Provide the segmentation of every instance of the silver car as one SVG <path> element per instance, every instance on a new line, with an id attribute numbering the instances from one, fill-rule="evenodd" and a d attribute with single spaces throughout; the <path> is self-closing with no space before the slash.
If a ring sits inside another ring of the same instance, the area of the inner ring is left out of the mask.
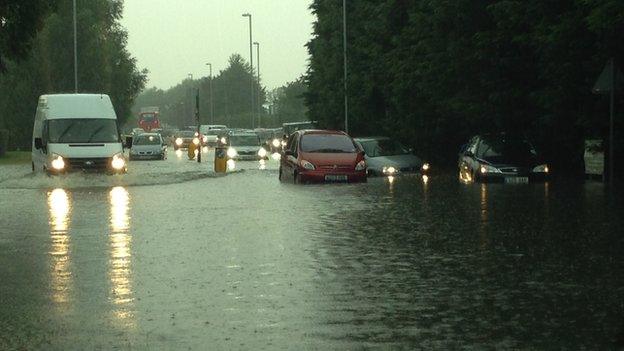
<path id="1" fill-rule="evenodd" d="M 149 159 L 158 159 L 162 160 L 166 159 L 167 153 L 167 145 L 160 134 L 156 133 L 144 133 L 134 137 L 130 151 L 130 160 Z"/>
<path id="2" fill-rule="evenodd" d="M 411 150 L 396 140 L 385 137 L 368 137 L 364 138 L 357 138 L 355 139 L 364 150 L 368 173 L 370 176 L 392 176 L 404 173 L 417 173 L 426 174 L 429 170 L 429 164 L 424 162 L 418 157 L 413 154 Z"/>
<path id="3" fill-rule="evenodd" d="M 228 138 L 229 148 L 228 146 L 227 155 L 229 159 L 240 160 L 253 160 L 268 159 L 268 151 L 262 147 L 260 139 L 255 133 L 232 133 Z"/>

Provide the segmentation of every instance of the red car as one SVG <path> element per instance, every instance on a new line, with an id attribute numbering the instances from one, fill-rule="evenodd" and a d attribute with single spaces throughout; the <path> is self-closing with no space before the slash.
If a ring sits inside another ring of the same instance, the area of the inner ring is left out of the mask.
<path id="1" fill-rule="evenodd" d="M 364 153 L 349 135 L 340 131 L 318 130 L 299 130 L 290 135 L 287 144 L 284 148 L 280 162 L 279 177 L 280 181 L 291 181 L 295 183 L 320 182 L 366 182 L 367 178 L 366 169 L 366 164 L 364 160 Z"/>

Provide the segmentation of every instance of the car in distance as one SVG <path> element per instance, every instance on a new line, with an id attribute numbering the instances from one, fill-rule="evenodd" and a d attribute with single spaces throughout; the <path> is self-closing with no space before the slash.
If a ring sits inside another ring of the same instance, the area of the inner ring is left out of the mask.
<path id="1" fill-rule="evenodd" d="M 117 117 L 109 96 L 104 94 L 56 94 L 52 95 L 43 95 L 39 98 L 33 127 L 32 146 L 32 170 L 56 174 L 79 170 L 90 171 L 98 171 L 110 173 L 125 173 L 127 169 L 127 164 L 123 151 L 123 146 L 117 125 Z"/>
<path id="2" fill-rule="evenodd" d="M 494 182 L 517 183 L 527 183 L 531 181 L 543 181 L 547 179 L 550 171 L 549 167 L 526 139 L 520 137 L 503 134 L 476 135 L 466 144 L 462 148 L 459 155 L 458 165 L 459 169 L 459 179 L 463 182 Z"/>
<path id="3" fill-rule="evenodd" d="M 317 130 L 300 130 L 293 132 L 290 136 L 280 159 L 279 177 L 280 181 L 291 181 L 295 183 L 322 182 L 363 182 L 367 181 L 366 164 L 364 153 L 349 135 L 341 131 Z"/>
<path id="4" fill-rule="evenodd" d="M 262 147 L 260 139 L 257 134 L 253 133 L 233 133 L 228 136 L 227 140 L 228 144 L 227 155 L 228 159 L 239 160 L 253 160 L 268 159 L 268 151 Z"/>
<path id="5" fill-rule="evenodd" d="M 173 136 L 173 142 L 174 150 L 183 149 L 187 149 L 192 142 L 195 137 L 195 132 L 191 130 L 180 130 L 182 131 L 177 131 Z"/>
<path id="6" fill-rule="evenodd" d="M 430 169 L 429 164 L 424 162 L 418 157 L 413 154 L 412 150 L 406 147 L 397 140 L 386 137 L 366 137 L 362 138 L 356 138 L 355 141 L 359 143 L 364 150 L 368 173 L 369 176 L 393 176 L 405 173 L 415 173 L 428 174 Z"/>
<path id="7" fill-rule="evenodd" d="M 144 133 L 133 138 L 132 147 L 131 147 L 129 156 L 130 160 L 149 159 L 156 159 L 165 160 L 167 155 L 167 147 L 166 143 L 160 134 L 156 133 Z"/>

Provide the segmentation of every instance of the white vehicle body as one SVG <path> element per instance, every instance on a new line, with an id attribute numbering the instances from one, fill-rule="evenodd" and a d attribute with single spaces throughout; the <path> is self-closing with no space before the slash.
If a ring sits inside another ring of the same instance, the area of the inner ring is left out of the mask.
<path id="1" fill-rule="evenodd" d="M 45 171 L 51 173 L 60 173 L 77 170 L 92 170 L 122 172 L 126 172 L 126 163 L 123 154 L 123 147 L 117 126 L 117 117 L 109 96 L 101 94 L 59 94 L 57 95 L 42 95 L 39 99 L 33 128 L 32 145 L 32 163 L 33 171 Z"/>

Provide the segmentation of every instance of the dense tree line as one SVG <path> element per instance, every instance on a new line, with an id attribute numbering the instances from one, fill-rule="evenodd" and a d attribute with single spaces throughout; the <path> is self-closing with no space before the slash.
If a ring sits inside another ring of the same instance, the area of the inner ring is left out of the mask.
<path id="1" fill-rule="evenodd" d="M 506 131 L 525 134 L 560 169 L 582 169 L 583 139 L 587 137 L 605 137 L 608 120 L 608 97 L 591 94 L 591 88 L 609 57 L 624 63 L 624 3 L 620 0 L 460 0 L 448 1 L 426 0 L 347 0 L 348 84 L 350 131 L 356 135 L 385 133 L 408 142 L 428 158 L 453 163 L 460 145 L 473 133 Z M 314 0 L 311 9 L 317 16 L 313 38 L 308 44 L 311 60 L 306 79 L 309 89 L 306 98 L 311 119 L 319 120 L 328 127 L 343 128 L 342 1 Z M 624 108 L 620 94 L 616 105 Z M 617 131 L 621 135 L 621 118 Z"/>
<path id="2" fill-rule="evenodd" d="M 170 89 L 164 90 L 156 88 L 146 89 L 137 99 L 133 109 L 133 118 L 126 127 L 130 128 L 135 126 L 139 111 L 142 107 L 155 106 L 159 107 L 162 122 L 178 127 L 195 125 L 195 96 L 199 88 L 200 102 L 200 124 L 224 124 L 231 127 L 244 128 L 251 128 L 251 108 L 250 81 L 254 76 L 254 126 L 260 126 L 265 128 L 281 126 L 282 122 L 305 120 L 307 108 L 304 104 L 304 94 L 307 88 L 302 78 L 298 79 L 272 91 L 268 92 L 261 84 L 248 62 L 238 54 L 233 54 L 229 60 L 228 66 L 213 77 L 212 82 L 212 94 L 214 115 L 211 121 L 211 110 L 210 77 L 203 77 L 194 80 L 186 79 Z"/>
<path id="3" fill-rule="evenodd" d="M 62 93 L 72 93 L 74 88 L 72 0 L 54 1 L 54 6 L 50 6 L 46 1 L 34 0 L 30 1 L 5 1 L 11 10 L 3 21 L 12 25 L 11 31 L 0 36 L 0 49 L 12 45 L 20 48 L 3 52 L 1 57 L 5 70 L 0 76 L 0 128 L 7 128 L 11 134 L 10 140 L 13 147 L 27 147 L 30 143 L 33 121 L 38 99 L 41 94 Z M 133 101 L 144 86 L 147 72 L 141 72 L 137 69 L 135 60 L 126 49 L 127 33 L 119 24 L 123 7 L 123 0 L 91 0 L 78 2 L 77 11 L 78 41 L 78 88 L 80 93 L 105 93 L 110 95 L 121 123 L 130 117 Z M 40 21 L 41 25 L 39 32 L 32 31 Z"/>

